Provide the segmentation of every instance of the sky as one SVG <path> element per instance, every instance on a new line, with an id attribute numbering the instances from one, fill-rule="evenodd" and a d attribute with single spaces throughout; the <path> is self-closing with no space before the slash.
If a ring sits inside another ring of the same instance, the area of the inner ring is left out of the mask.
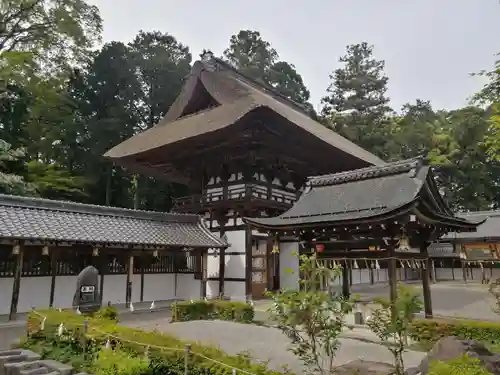
<path id="1" fill-rule="evenodd" d="M 230 36 L 242 29 L 257 30 L 278 52 L 281 60 L 294 64 L 311 93 L 311 101 L 317 110 L 329 84 L 329 74 L 341 65 L 338 60 L 345 52 L 346 45 L 365 41 L 373 45 L 375 58 L 386 61 L 385 73 L 389 78 L 388 94 L 393 108 L 397 110 L 405 103 L 419 99 L 430 100 L 435 109 L 453 109 L 465 105 L 472 94 L 480 89 L 485 81 L 479 77 L 471 77 L 470 73 L 492 68 L 496 53 L 500 52 L 500 0 L 287 0 L 209 0 L 176 1 L 172 0 L 89 0 L 99 7 L 104 21 L 104 41 L 130 41 L 139 30 L 168 32 L 190 48 L 195 59 L 203 49 L 211 49 L 218 57 L 228 45 Z"/>

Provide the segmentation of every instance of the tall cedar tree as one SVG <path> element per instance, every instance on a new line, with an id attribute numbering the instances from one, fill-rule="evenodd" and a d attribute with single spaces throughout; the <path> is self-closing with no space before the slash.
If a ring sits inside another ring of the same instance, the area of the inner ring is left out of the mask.
<path id="1" fill-rule="evenodd" d="M 386 135 L 382 128 L 386 125 L 388 114 L 392 111 L 388 105 L 389 99 L 386 95 L 388 79 L 384 74 L 384 61 L 373 59 L 373 47 L 365 42 L 347 46 L 347 53 L 339 59 L 344 66 L 335 70 L 330 76 L 331 82 L 327 90 L 328 94 L 322 100 L 323 107 L 322 116 L 326 118 L 333 129 L 362 147 L 382 157 L 388 157 L 384 153 L 384 144 L 386 140 Z"/>

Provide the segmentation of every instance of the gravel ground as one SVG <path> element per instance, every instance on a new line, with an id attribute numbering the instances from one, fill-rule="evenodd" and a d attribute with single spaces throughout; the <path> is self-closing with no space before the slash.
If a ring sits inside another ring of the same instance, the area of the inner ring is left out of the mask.
<path id="1" fill-rule="evenodd" d="M 303 371 L 300 361 L 291 353 L 287 349 L 289 341 L 279 330 L 267 327 L 223 321 L 195 321 L 169 324 L 167 319 L 157 319 L 147 321 L 125 323 L 129 326 L 146 330 L 156 330 L 174 335 L 182 339 L 213 345 L 230 354 L 235 354 L 246 352 L 256 360 L 261 361 L 268 361 L 270 367 L 280 370 L 284 364 L 297 374 Z M 341 339 L 341 347 L 337 356 L 337 366 L 358 359 L 391 363 L 393 358 L 385 346 L 349 339 Z M 405 367 L 412 367 L 418 365 L 425 354 L 421 352 L 407 352 L 405 358 Z"/>

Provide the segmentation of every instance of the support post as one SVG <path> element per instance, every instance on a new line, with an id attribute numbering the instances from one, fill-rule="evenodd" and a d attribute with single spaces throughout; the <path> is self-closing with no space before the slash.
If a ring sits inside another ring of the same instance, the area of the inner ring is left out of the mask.
<path id="1" fill-rule="evenodd" d="M 219 259 L 219 296 L 221 299 L 224 295 L 225 273 L 225 257 L 226 259 L 225 252 L 225 248 L 221 248 L 220 250 Z M 223 234 L 223 232 L 221 232 L 221 237 Z"/>
<path id="2" fill-rule="evenodd" d="M 12 292 L 11 305 L 9 315 L 9 320 L 14 320 L 17 314 L 17 310 L 18 306 L 21 277 L 23 269 L 24 253 L 24 246 L 21 244 L 17 245 L 17 244 L 13 246 L 13 250 L 17 248 L 16 260 L 14 274 L 13 290 Z"/>
<path id="3" fill-rule="evenodd" d="M 455 259 L 452 259 L 452 278 L 454 282 L 455 280 L 455 270 L 454 272 L 455 264 Z"/>
<path id="4" fill-rule="evenodd" d="M 50 295 L 49 300 L 49 307 L 52 308 L 54 304 L 55 292 L 55 287 L 57 272 L 57 256 L 55 247 L 50 249 L 51 279 Z"/>
<path id="5" fill-rule="evenodd" d="M 350 279 L 349 281 L 350 268 L 347 268 L 347 261 L 342 269 L 342 294 L 345 299 L 350 298 Z"/>
<path id="6" fill-rule="evenodd" d="M 103 302 L 104 288 L 104 281 L 105 275 L 108 269 L 108 267 L 107 256 L 106 251 L 104 247 L 100 249 L 99 260 L 99 274 L 100 278 L 99 284 L 100 282 L 99 289 L 99 302 L 102 307 Z"/>
<path id="7" fill-rule="evenodd" d="M 429 244 L 427 241 L 423 241 L 420 246 L 420 253 L 425 257 L 424 262 L 424 268 L 422 271 L 422 285 L 423 289 L 424 305 L 425 317 L 429 319 L 433 318 L 432 305 L 432 301 L 430 285 L 430 264 L 428 256 L 428 252 L 427 249 Z"/>
<path id="8" fill-rule="evenodd" d="M 208 250 L 204 248 L 201 252 L 201 261 L 200 259 L 201 264 L 201 268 L 202 276 L 201 274 L 200 295 L 201 299 L 205 299 L 207 295 L 206 291 L 207 289 L 207 260 Z"/>
<path id="9" fill-rule="evenodd" d="M 430 261 L 430 262 L 432 269 L 432 281 L 435 283 L 437 283 L 437 272 L 435 264 L 435 260 L 434 260 Z"/>
<path id="10" fill-rule="evenodd" d="M 128 259 L 128 266 L 126 282 L 126 307 L 130 307 L 130 305 L 132 297 L 132 279 L 134 264 L 133 260 L 135 260 L 131 252 Z"/>
<path id="11" fill-rule="evenodd" d="M 388 253 L 389 257 L 387 266 L 387 270 L 389 282 L 390 292 L 390 301 L 393 302 L 397 299 L 397 267 L 395 255 L 394 244 L 392 243 L 388 245 Z"/>
<path id="12" fill-rule="evenodd" d="M 280 289 L 280 252 L 274 252 L 273 254 L 272 252 L 273 260 L 273 288 L 274 289 L 271 289 L 276 291 Z M 280 247 L 280 237 L 278 233 L 276 236 L 276 242 Z M 272 250 L 272 245 L 271 248 Z"/>
<path id="13" fill-rule="evenodd" d="M 145 278 L 146 258 L 147 254 L 144 250 L 141 255 L 140 262 L 141 270 L 140 281 L 141 279 L 140 294 L 140 301 L 143 302 L 144 300 L 144 294 Z"/>

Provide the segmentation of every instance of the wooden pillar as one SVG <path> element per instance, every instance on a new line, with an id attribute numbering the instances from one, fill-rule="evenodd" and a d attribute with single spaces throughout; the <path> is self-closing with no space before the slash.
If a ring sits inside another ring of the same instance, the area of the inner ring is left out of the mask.
<path id="1" fill-rule="evenodd" d="M 433 318 L 432 305 L 432 301 L 430 285 L 430 264 L 427 249 L 429 244 L 427 241 L 423 241 L 420 246 L 420 253 L 425 257 L 424 262 L 424 268 L 422 271 L 422 282 L 424 302 L 424 309 L 426 318 Z"/>
<path id="2" fill-rule="evenodd" d="M 342 270 L 342 294 L 344 298 L 350 298 L 350 279 L 349 281 L 350 268 L 347 267 L 348 262 L 345 262 L 343 267 Z"/>
<path id="3" fill-rule="evenodd" d="M 108 270 L 108 259 L 106 251 L 104 247 L 100 249 L 99 260 L 99 273 L 100 277 L 99 292 L 99 302 L 102 307 L 103 300 L 104 290 L 104 283 L 105 275 Z"/>
<path id="4" fill-rule="evenodd" d="M 9 316 L 9 320 L 14 320 L 17 314 L 17 310 L 18 306 L 21 277 L 23 269 L 24 251 L 24 246 L 21 244 L 13 246 L 13 252 L 16 253 L 16 261 L 15 265 L 14 274 L 13 288 Z"/>
<path id="5" fill-rule="evenodd" d="M 432 280 L 435 284 L 437 281 L 437 272 L 435 264 L 435 260 L 430 261 L 430 262 L 432 269 Z"/>
<path id="6" fill-rule="evenodd" d="M 280 288 L 280 253 L 279 251 L 277 252 L 272 252 L 273 262 L 272 261 L 273 267 L 273 286 L 272 284 L 273 289 L 271 290 L 279 290 Z M 279 234 L 276 234 L 275 241 L 279 248 L 280 245 L 280 238 Z M 273 248 L 273 244 L 271 244 L 271 251 Z"/>
<path id="7" fill-rule="evenodd" d="M 387 248 L 389 257 L 387 265 L 387 272 L 389 281 L 390 301 L 393 302 L 396 300 L 397 296 L 397 273 L 396 275 L 397 267 L 397 262 L 394 248 L 394 244 L 390 243 Z"/>
<path id="8" fill-rule="evenodd" d="M 246 298 L 249 299 L 252 294 L 252 232 L 251 227 L 248 223 L 245 230 L 245 286 L 245 290 Z"/>
<path id="9" fill-rule="evenodd" d="M 49 307 L 52 308 L 54 304 L 55 292 L 55 287 L 57 272 L 58 265 L 57 260 L 57 252 L 56 248 L 52 248 L 50 249 L 50 253 L 51 283 L 50 292 L 49 303 Z"/>
<path id="10" fill-rule="evenodd" d="M 219 259 L 219 296 L 221 299 L 224 295 L 225 273 L 225 257 L 226 259 L 225 252 L 225 248 L 221 248 L 220 250 Z"/>
<path id="11" fill-rule="evenodd" d="M 134 264 L 134 258 L 130 249 L 130 253 L 128 257 L 128 266 L 126 282 L 126 306 L 129 307 L 131 302 L 132 296 L 132 279 Z"/>
<path id="12" fill-rule="evenodd" d="M 201 266 L 201 276 L 200 293 L 200 297 L 201 299 L 205 299 L 207 295 L 206 291 L 207 289 L 207 263 L 208 249 L 202 249 L 201 252 L 201 260 L 200 258 Z"/>
<path id="13" fill-rule="evenodd" d="M 145 273 L 147 253 L 143 249 L 140 260 L 141 272 L 140 278 L 141 282 L 140 291 L 140 301 L 143 302 L 144 300 L 144 295 L 145 277 Z"/>
<path id="14" fill-rule="evenodd" d="M 452 259 L 452 279 L 455 280 L 455 270 L 454 272 L 455 264 L 455 259 Z"/>

